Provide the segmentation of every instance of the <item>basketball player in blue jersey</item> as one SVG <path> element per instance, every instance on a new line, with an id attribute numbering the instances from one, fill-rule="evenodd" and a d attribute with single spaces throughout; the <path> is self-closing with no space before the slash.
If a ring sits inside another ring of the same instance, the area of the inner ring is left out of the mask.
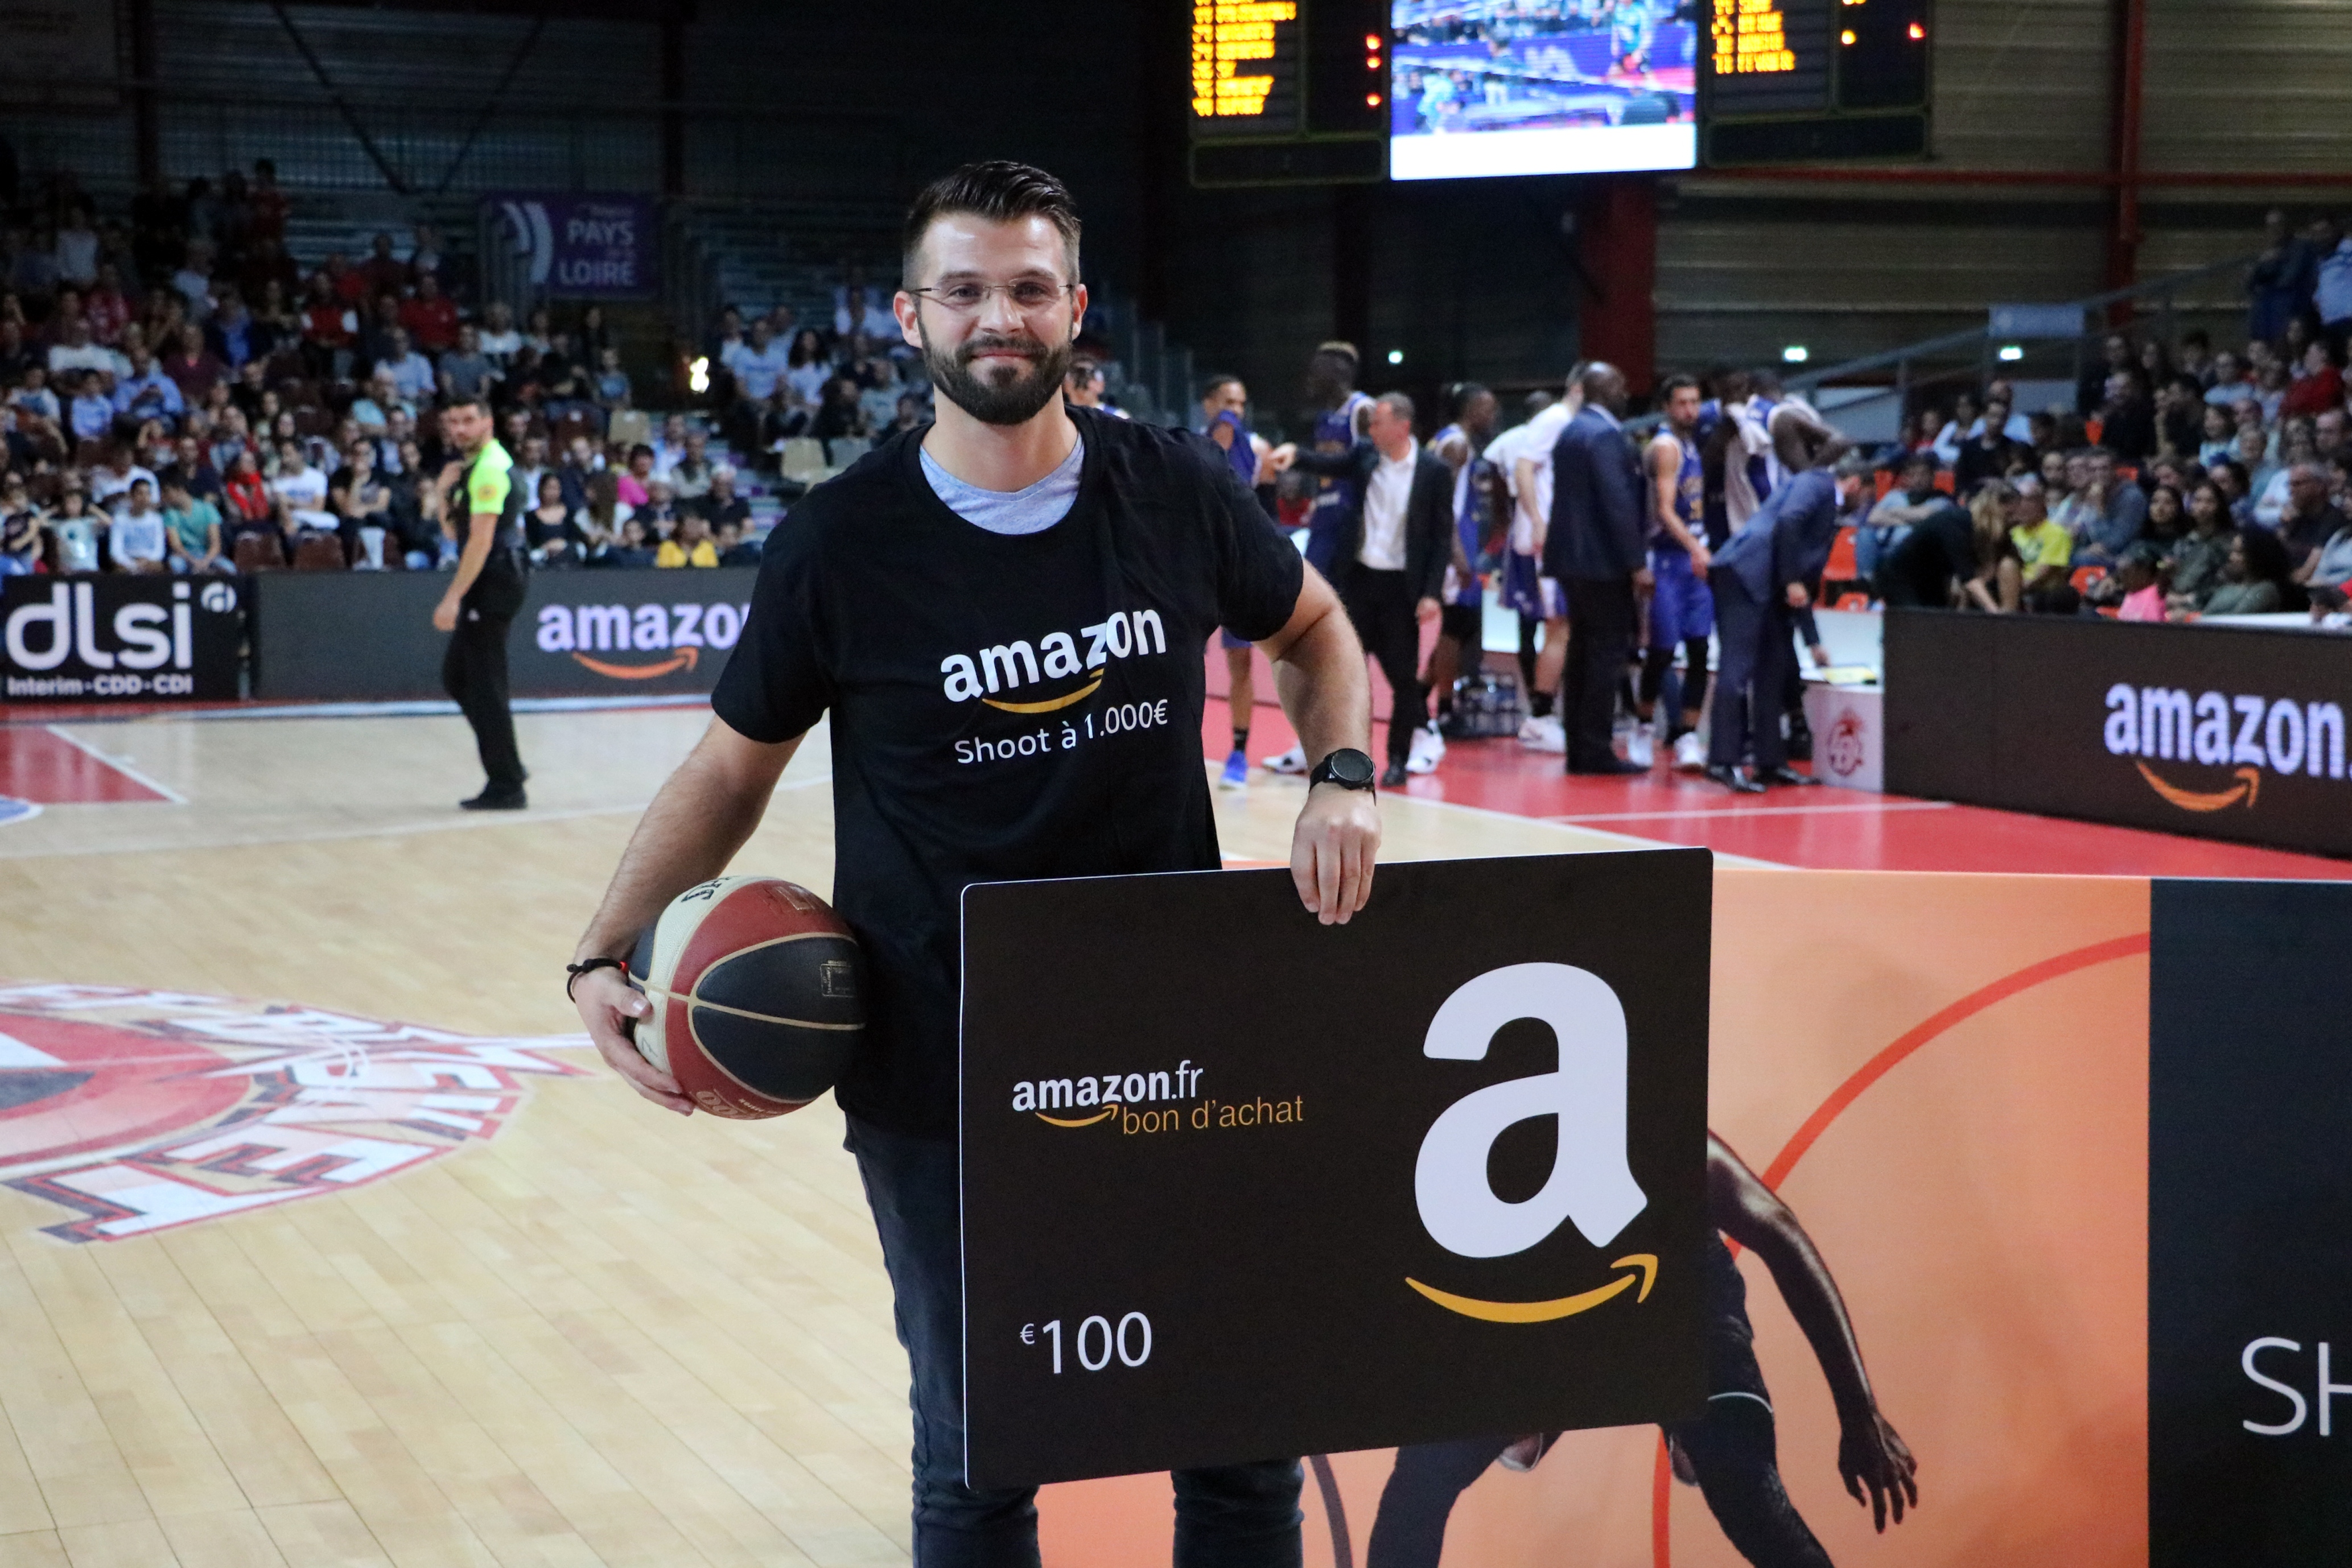
<path id="1" fill-rule="evenodd" d="M 1630 759 L 1641 762 L 1649 747 L 1648 727 L 1678 644 L 1686 659 L 1679 715 L 1669 737 L 1675 767 L 1697 770 L 1706 765 L 1705 750 L 1696 731 L 1706 695 L 1709 639 L 1714 626 L 1713 601 L 1706 574 L 1712 560 L 1703 522 L 1705 487 L 1700 449 L 1696 435 L 1700 407 L 1699 386 L 1691 377 L 1669 377 L 1662 390 L 1664 423 L 1644 454 L 1654 528 L 1647 557 L 1655 582 L 1649 611 L 1649 633 L 1636 708 L 1643 724 L 1630 750 Z"/>
<path id="2" fill-rule="evenodd" d="M 1355 388 L 1360 358 L 1354 345 L 1339 340 L 1320 343 L 1310 359 L 1307 373 L 1307 393 L 1318 412 L 1312 432 L 1313 450 L 1327 454 L 1346 454 L 1362 438 L 1373 399 Z M 1309 516 L 1306 557 L 1309 565 L 1328 578 L 1331 574 L 1353 503 L 1356 480 L 1343 477 L 1323 477 Z M 1306 772 L 1309 760 L 1301 747 L 1295 745 L 1284 752 L 1263 758 L 1263 766 L 1276 773 L 1297 774 Z"/>
<path id="3" fill-rule="evenodd" d="M 1202 419 L 1194 430 L 1217 446 L 1238 479 L 1256 493 L 1270 444 L 1249 430 L 1246 418 L 1247 394 L 1245 384 L 1235 375 L 1215 373 L 1205 382 L 1200 405 Z M 1217 780 L 1223 789 L 1245 789 L 1248 780 L 1247 749 L 1255 701 L 1253 643 L 1221 627 L 1219 638 L 1228 668 L 1228 706 L 1234 743 Z"/>
<path id="4" fill-rule="evenodd" d="M 1486 518 L 1485 497 L 1490 476 L 1482 455 L 1492 437 L 1500 405 L 1492 392 L 1474 382 L 1454 389 L 1455 419 L 1434 435 L 1430 449 L 1454 472 L 1454 506 L 1455 545 L 1447 580 L 1451 589 L 1444 597 L 1439 634 L 1424 680 L 1436 695 L 1434 733 L 1439 738 L 1428 768 L 1443 754 L 1443 736 L 1452 711 L 1454 681 L 1465 672 L 1477 670 L 1483 658 L 1484 588 L 1475 566 L 1486 542 Z"/>

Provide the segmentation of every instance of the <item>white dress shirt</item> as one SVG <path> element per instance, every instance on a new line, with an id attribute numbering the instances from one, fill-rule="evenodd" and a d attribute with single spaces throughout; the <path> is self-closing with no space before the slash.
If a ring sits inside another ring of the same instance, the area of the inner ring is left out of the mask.
<path id="1" fill-rule="evenodd" d="M 1409 445 L 1402 456 L 1391 459 L 1383 455 L 1367 482 L 1363 508 L 1363 536 L 1359 553 L 1360 563 L 1373 570 L 1401 571 L 1406 568 L 1405 524 L 1410 491 L 1418 455 L 1417 445 Z"/>

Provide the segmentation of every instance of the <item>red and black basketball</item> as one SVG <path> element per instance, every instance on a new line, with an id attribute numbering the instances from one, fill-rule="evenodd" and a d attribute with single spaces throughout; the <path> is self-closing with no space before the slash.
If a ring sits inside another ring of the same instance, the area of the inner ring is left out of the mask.
<path id="1" fill-rule="evenodd" d="M 810 891 L 775 877 L 728 875 L 681 893 L 639 938 L 630 962 L 630 975 L 653 1006 L 635 1027 L 635 1044 L 648 1061 L 675 1078 L 697 1107 L 730 1119 L 759 1119 L 793 1112 L 832 1087 L 861 1041 L 866 1019 L 864 971 L 859 945 L 834 909 Z"/>

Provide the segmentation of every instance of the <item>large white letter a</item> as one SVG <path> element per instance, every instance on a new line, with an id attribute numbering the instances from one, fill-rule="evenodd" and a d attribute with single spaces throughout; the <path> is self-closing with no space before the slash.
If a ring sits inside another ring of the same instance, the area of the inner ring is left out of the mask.
<path id="1" fill-rule="evenodd" d="M 1516 1079 L 1475 1091 L 1444 1110 L 1423 1138 L 1415 1170 L 1415 1195 L 1420 1216 L 1431 1237 L 1450 1252 L 1475 1259 L 1507 1256 L 1534 1247 L 1570 1218 L 1591 1245 L 1606 1246 L 1647 1204 L 1627 1164 L 1627 1031 L 1622 1003 L 1607 983 L 1588 971 L 1557 963 L 1528 963 L 1495 969 L 1461 986 L 1443 1003 L 1426 1032 L 1423 1054 L 1435 1059 L 1484 1060 L 1495 1033 L 1510 1022 L 1529 1018 L 1549 1025 L 1559 1041 L 1559 1067 L 1554 1072 Z M 1554 1166 L 1541 1189 L 1524 1202 L 1507 1203 L 1495 1195 L 1486 1172 L 1493 1142 L 1512 1124 L 1543 1114 L 1558 1118 Z"/>

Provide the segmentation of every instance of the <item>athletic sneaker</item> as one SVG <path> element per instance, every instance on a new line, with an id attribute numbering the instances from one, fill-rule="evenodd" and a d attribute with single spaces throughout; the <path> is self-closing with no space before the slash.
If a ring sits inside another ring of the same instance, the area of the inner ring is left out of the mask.
<path id="1" fill-rule="evenodd" d="M 1445 741 L 1433 725 L 1425 725 L 1414 730 L 1405 768 L 1410 774 L 1423 775 L 1433 772 L 1446 752 Z"/>
<path id="2" fill-rule="evenodd" d="M 1674 743 L 1674 766 L 1678 769 L 1696 770 L 1704 768 L 1706 761 L 1706 749 L 1696 730 L 1684 732 Z"/>
<path id="3" fill-rule="evenodd" d="M 1229 755 L 1219 779 L 1220 787 L 1230 789 L 1241 789 L 1246 788 L 1248 781 L 1248 761 L 1243 750 L 1235 749 Z"/>
<path id="4" fill-rule="evenodd" d="M 1626 739 L 1626 759 L 1635 767 L 1647 769 L 1654 765 L 1654 744 L 1653 731 L 1646 725 L 1637 725 L 1628 734 Z"/>
<path id="5" fill-rule="evenodd" d="M 1307 763 L 1302 747 L 1295 744 L 1291 748 L 1277 755 L 1261 758 L 1261 766 L 1272 772 L 1291 775 L 1304 774 L 1307 769 Z"/>
<path id="6" fill-rule="evenodd" d="M 1552 716 L 1530 716 L 1523 722 L 1518 734 L 1520 745 L 1539 751 L 1557 754 L 1565 754 L 1566 745 L 1563 723 L 1557 717 Z"/>

